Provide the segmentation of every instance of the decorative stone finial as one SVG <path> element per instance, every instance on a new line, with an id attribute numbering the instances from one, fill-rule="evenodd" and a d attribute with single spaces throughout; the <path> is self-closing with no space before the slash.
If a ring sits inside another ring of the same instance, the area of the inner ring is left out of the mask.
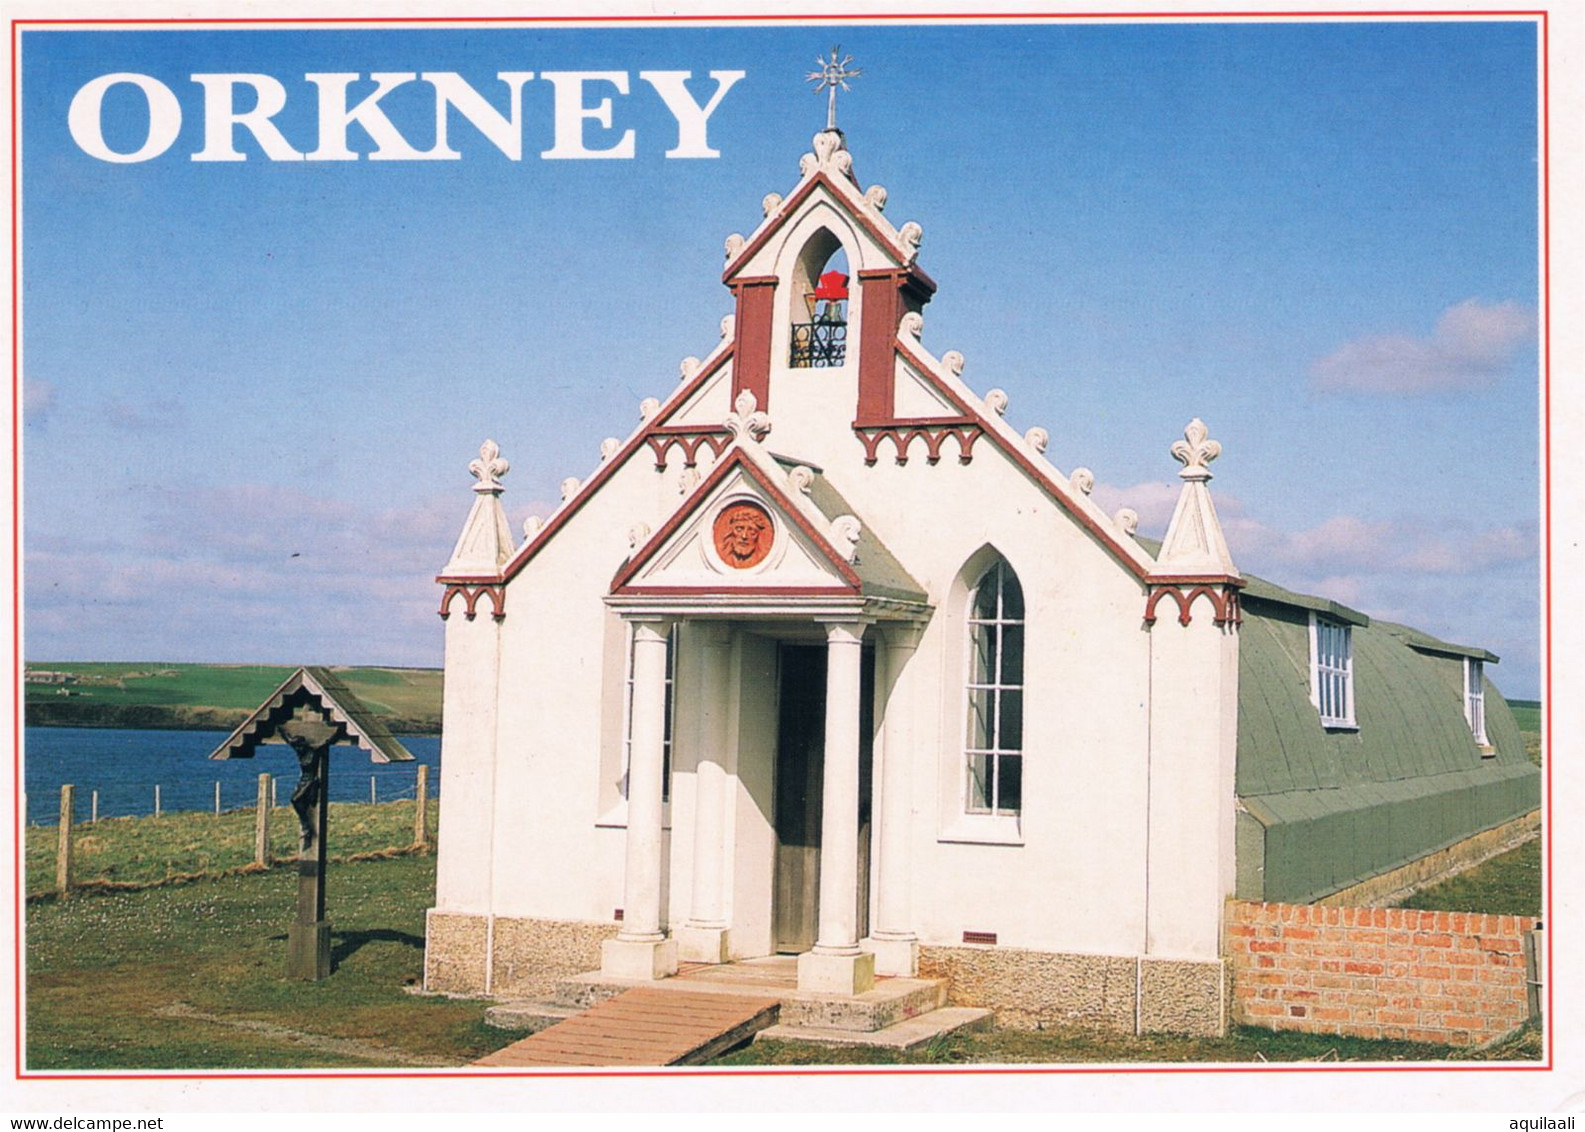
<path id="1" fill-rule="evenodd" d="M 922 241 L 923 231 L 922 227 L 918 222 L 910 221 L 905 223 L 899 231 L 899 237 L 909 254 L 910 260 L 917 256 Z"/>
<path id="2" fill-rule="evenodd" d="M 1093 490 L 1095 481 L 1093 471 L 1086 467 L 1079 467 L 1074 469 L 1070 475 L 1070 482 L 1074 488 L 1086 495 L 1090 494 Z"/>
<path id="3" fill-rule="evenodd" d="M 649 539 L 651 530 L 647 523 L 637 522 L 629 529 L 628 536 L 630 554 Z"/>
<path id="4" fill-rule="evenodd" d="M 764 196 L 761 201 L 763 214 L 768 217 L 774 213 L 782 204 L 784 199 L 781 194 L 773 192 Z"/>
<path id="5" fill-rule="evenodd" d="M 997 388 L 988 391 L 983 399 L 985 403 L 997 416 L 1005 416 L 1009 403 L 1009 398 L 1006 392 Z"/>
<path id="6" fill-rule="evenodd" d="M 964 355 L 960 351 L 952 350 L 942 355 L 942 363 L 948 370 L 956 376 L 961 376 L 965 365 Z"/>
<path id="7" fill-rule="evenodd" d="M 814 476 L 812 469 L 806 466 L 800 465 L 793 468 L 788 475 L 790 483 L 799 491 L 806 494 L 810 492 Z"/>
<path id="8" fill-rule="evenodd" d="M 679 493 L 685 496 L 697 487 L 701 481 L 702 477 L 697 467 L 684 467 L 679 480 Z"/>
<path id="9" fill-rule="evenodd" d="M 601 441 L 599 450 L 602 462 L 609 461 L 620 449 L 621 443 L 616 437 L 607 437 Z"/>
<path id="10" fill-rule="evenodd" d="M 720 337 L 724 340 L 728 338 L 732 335 L 734 326 L 734 316 L 729 314 L 721 319 L 720 324 Z"/>
<path id="11" fill-rule="evenodd" d="M 846 562 L 854 562 L 858 543 L 862 530 L 862 523 L 854 515 L 846 514 L 832 519 L 831 528 L 833 546 Z"/>
<path id="12" fill-rule="evenodd" d="M 724 242 L 725 260 L 730 263 L 742 250 L 746 244 L 746 238 L 741 233 L 731 233 Z"/>
<path id="13" fill-rule="evenodd" d="M 1044 454 L 1049 446 L 1050 437 L 1048 430 L 1038 425 L 1029 429 L 1025 435 L 1025 440 L 1037 453 Z"/>
<path id="14" fill-rule="evenodd" d="M 533 539 L 544 526 L 544 521 L 542 517 L 535 515 L 531 515 L 524 519 L 523 529 L 525 541 Z"/>
<path id="15" fill-rule="evenodd" d="M 577 492 L 581 486 L 581 481 L 575 477 L 570 477 L 561 481 L 559 489 L 562 502 L 564 503 L 571 499 Z"/>
<path id="16" fill-rule="evenodd" d="M 505 489 L 499 481 L 510 469 L 510 463 L 500 456 L 500 448 L 493 439 L 486 439 L 479 449 L 479 458 L 470 462 L 468 468 L 471 474 L 480 481 L 473 486 L 476 492 L 500 492 Z"/>
<path id="17" fill-rule="evenodd" d="M 647 421 L 654 417 L 658 412 L 660 407 L 660 402 L 655 398 L 649 397 L 644 399 L 640 402 L 639 409 L 641 420 Z"/>
<path id="18" fill-rule="evenodd" d="M 689 356 L 681 360 L 679 367 L 680 379 L 685 382 L 697 374 L 701 365 L 700 358 Z"/>
<path id="19" fill-rule="evenodd" d="M 924 322 L 922 314 L 916 311 L 909 311 L 903 315 L 900 321 L 900 330 L 917 340 L 922 338 Z"/>
<path id="20" fill-rule="evenodd" d="M 884 186 L 877 184 L 869 187 L 864 194 L 864 199 L 869 206 L 878 212 L 884 212 L 888 199 L 888 193 Z"/>
<path id="21" fill-rule="evenodd" d="M 1137 533 L 1139 518 L 1137 512 L 1130 508 L 1125 507 L 1118 510 L 1114 517 L 1114 522 L 1127 536 L 1134 537 Z"/>
<path id="22" fill-rule="evenodd" d="M 1213 478 L 1207 465 L 1221 455 L 1222 447 L 1218 441 L 1208 439 L 1208 430 L 1200 418 L 1195 418 L 1186 427 L 1184 433 L 1185 439 L 1175 442 L 1170 449 L 1171 455 L 1186 466 L 1179 472 L 1180 479 L 1204 481 Z"/>
<path id="23" fill-rule="evenodd" d="M 723 423 L 730 433 L 740 441 L 760 442 L 771 430 L 771 422 L 768 414 L 756 411 L 757 398 L 751 390 L 743 389 L 734 402 L 734 412 L 727 414 Z"/>

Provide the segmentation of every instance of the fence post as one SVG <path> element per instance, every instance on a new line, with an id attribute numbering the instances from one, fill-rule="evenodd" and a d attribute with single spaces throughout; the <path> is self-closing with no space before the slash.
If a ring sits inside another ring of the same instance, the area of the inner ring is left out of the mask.
<path id="1" fill-rule="evenodd" d="M 161 803 L 160 786 L 155 783 L 154 790 L 154 811 L 153 816 L 158 819 L 161 815 Z"/>
<path id="2" fill-rule="evenodd" d="M 98 813 L 99 793 L 97 789 L 91 791 L 91 823 L 97 823 L 98 819 Z"/>
<path id="3" fill-rule="evenodd" d="M 414 822 L 414 847 L 426 847 L 429 840 L 427 814 L 428 792 L 428 765 L 420 765 L 417 769 L 416 794 L 416 808 Z"/>
<path id="4" fill-rule="evenodd" d="M 271 849 L 269 837 L 269 816 L 273 784 L 272 775 L 262 772 L 258 776 L 256 806 L 255 833 L 255 864 L 267 868 L 271 865 Z"/>
<path id="5" fill-rule="evenodd" d="M 1543 1013 L 1542 989 L 1544 981 L 1542 962 L 1545 951 L 1543 928 L 1539 926 L 1524 935 L 1524 957 L 1525 961 L 1528 1015 L 1531 1020 L 1540 1021 Z"/>
<path id="6" fill-rule="evenodd" d="M 371 774 L 370 779 L 370 805 L 376 804 L 377 799 L 376 794 L 376 779 L 375 775 Z"/>
<path id="7" fill-rule="evenodd" d="M 221 814 L 221 783 L 216 779 L 214 791 L 214 812 L 217 817 Z"/>
<path id="8" fill-rule="evenodd" d="M 69 894 L 71 883 L 73 848 L 74 785 L 62 785 L 60 796 L 60 814 L 59 818 L 56 885 L 59 895 L 63 898 Z"/>

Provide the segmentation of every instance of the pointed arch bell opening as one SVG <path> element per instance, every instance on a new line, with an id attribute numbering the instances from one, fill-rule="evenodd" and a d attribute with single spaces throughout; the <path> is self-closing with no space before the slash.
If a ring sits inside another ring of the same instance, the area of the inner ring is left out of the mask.
<path id="1" fill-rule="evenodd" d="M 819 227 L 808 237 L 794 262 L 788 295 L 789 343 L 788 365 L 792 368 L 821 368 L 842 366 L 846 360 L 847 333 L 849 324 L 849 286 L 852 275 L 847 254 L 840 241 L 827 227 Z"/>

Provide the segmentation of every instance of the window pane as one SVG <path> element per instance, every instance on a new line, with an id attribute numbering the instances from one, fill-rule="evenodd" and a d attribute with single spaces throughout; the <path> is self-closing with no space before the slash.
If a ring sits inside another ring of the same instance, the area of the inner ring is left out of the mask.
<path id="1" fill-rule="evenodd" d="M 1001 716 L 998 749 L 1006 751 L 1020 751 L 1022 747 L 1022 692 L 1017 690 L 1005 690 L 1000 693 Z"/>
<path id="2" fill-rule="evenodd" d="M 971 651 L 971 667 L 969 680 L 971 684 L 989 684 L 995 682 L 996 664 L 995 649 L 996 633 L 994 627 L 986 626 L 973 626 L 971 633 L 972 642 Z"/>
<path id="3" fill-rule="evenodd" d="M 1023 668 L 1023 657 L 1024 627 L 1020 625 L 1007 625 L 1002 627 L 1002 662 L 999 683 L 1005 686 L 1020 686 L 1024 683 Z"/>
<path id="4" fill-rule="evenodd" d="M 974 750 L 984 750 L 992 747 L 995 733 L 994 724 L 995 697 L 996 693 L 991 690 L 982 689 L 969 691 L 969 716 L 967 740 L 967 747 Z"/>
<path id="5" fill-rule="evenodd" d="M 970 755 L 968 759 L 968 769 L 969 775 L 967 809 L 973 813 L 985 813 L 991 810 L 991 788 L 990 784 L 991 764 L 991 755 Z"/>
<path id="6" fill-rule="evenodd" d="M 1016 575 L 1011 568 L 1001 563 L 1000 571 L 1002 578 L 1003 597 L 1002 604 L 1002 619 L 1007 620 L 1023 620 L 1025 615 L 1024 610 L 1024 601 L 1021 587 Z"/>
<path id="7" fill-rule="evenodd" d="M 1021 792 L 1022 760 L 1021 756 L 1003 756 L 998 759 L 998 789 L 997 810 L 1001 813 L 1021 813 Z"/>
<path id="8" fill-rule="evenodd" d="M 984 575 L 976 591 L 972 616 L 976 620 L 995 620 L 997 613 L 998 570 L 993 569 Z"/>

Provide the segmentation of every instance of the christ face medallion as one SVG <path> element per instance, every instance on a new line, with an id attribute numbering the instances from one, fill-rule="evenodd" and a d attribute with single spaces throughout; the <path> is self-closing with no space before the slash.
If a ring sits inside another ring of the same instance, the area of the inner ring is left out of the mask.
<path id="1" fill-rule="evenodd" d="M 713 525 L 714 546 L 721 560 L 734 569 L 747 569 L 759 564 L 769 555 L 774 539 L 774 528 L 768 513 L 756 503 L 738 502 L 725 507 L 716 518 Z"/>

